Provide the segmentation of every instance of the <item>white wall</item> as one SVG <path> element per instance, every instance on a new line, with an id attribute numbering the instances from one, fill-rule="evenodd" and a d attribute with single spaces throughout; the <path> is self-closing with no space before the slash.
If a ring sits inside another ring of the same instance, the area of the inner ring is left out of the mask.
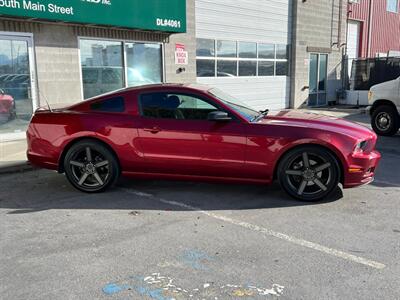
<path id="1" fill-rule="evenodd" d="M 263 43 L 286 44 L 290 44 L 291 39 L 290 35 L 291 25 L 291 0 L 195 0 L 196 20 L 196 38 L 203 38 L 239 41 L 247 41 Z M 285 76 L 277 76 L 275 77 L 244 77 L 228 78 L 224 77 L 216 78 L 196 78 L 199 83 L 206 84 L 217 87 L 233 95 L 257 109 L 263 109 L 267 108 L 274 109 L 284 108 L 289 106 L 290 88 L 290 78 Z"/>

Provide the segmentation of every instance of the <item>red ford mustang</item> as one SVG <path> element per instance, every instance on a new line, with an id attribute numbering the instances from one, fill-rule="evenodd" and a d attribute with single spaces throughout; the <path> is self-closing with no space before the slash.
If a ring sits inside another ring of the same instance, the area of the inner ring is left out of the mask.
<path id="1" fill-rule="evenodd" d="M 125 89 L 89 100 L 63 109 L 53 110 L 39 109 L 34 115 L 27 132 L 28 144 L 28 157 L 32 164 L 64 173 L 75 188 L 85 192 L 100 192 L 114 184 L 120 175 L 145 178 L 185 179 L 230 182 L 248 182 L 266 184 L 278 180 L 285 191 L 294 198 L 306 201 L 314 201 L 326 198 L 341 182 L 345 188 L 371 183 L 381 155 L 375 149 L 377 136 L 367 128 L 341 119 L 286 110 L 273 114 L 266 111 L 258 112 L 216 89 L 202 86 L 164 84 Z"/>

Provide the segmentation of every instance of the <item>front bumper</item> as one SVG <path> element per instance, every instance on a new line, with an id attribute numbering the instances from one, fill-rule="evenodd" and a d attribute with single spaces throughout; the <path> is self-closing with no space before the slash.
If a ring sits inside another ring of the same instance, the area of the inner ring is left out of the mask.
<path id="1" fill-rule="evenodd" d="M 363 153 L 358 153 L 352 154 L 348 168 L 345 172 L 344 184 L 344 188 L 350 188 L 359 186 L 371 183 L 374 179 L 375 173 L 382 155 L 377 151 L 373 151 L 367 154 Z"/>

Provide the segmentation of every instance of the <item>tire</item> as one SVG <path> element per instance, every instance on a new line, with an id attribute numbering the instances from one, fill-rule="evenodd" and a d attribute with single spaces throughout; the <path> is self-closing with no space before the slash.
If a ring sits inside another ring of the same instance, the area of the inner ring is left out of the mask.
<path id="1" fill-rule="evenodd" d="M 9 117 L 9 121 L 11 121 L 15 119 L 16 119 L 16 112 L 14 107 L 10 112 Z"/>
<path id="2" fill-rule="evenodd" d="M 309 146 L 302 146 L 292 150 L 285 154 L 278 167 L 278 177 L 281 187 L 292 197 L 298 200 L 312 202 L 321 201 L 327 197 L 337 188 L 340 177 L 340 170 L 338 161 L 328 150 L 321 147 L 311 145 Z"/>
<path id="3" fill-rule="evenodd" d="M 97 193 L 102 192 L 116 183 L 120 174 L 120 169 L 116 156 L 105 146 L 99 142 L 88 140 L 84 140 L 74 145 L 68 150 L 63 163 L 66 176 L 68 180 L 74 187 L 80 191 L 88 193 Z"/>
<path id="4" fill-rule="evenodd" d="M 396 134 L 399 129 L 400 123 L 398 112 L 392 107 L 388 105 L 381 105 L 383 106 L 378 106 L 375 110 L 372 115 L 371 124 L 373 129 L 378 135 L 385 136 L 392 136 Z"/>

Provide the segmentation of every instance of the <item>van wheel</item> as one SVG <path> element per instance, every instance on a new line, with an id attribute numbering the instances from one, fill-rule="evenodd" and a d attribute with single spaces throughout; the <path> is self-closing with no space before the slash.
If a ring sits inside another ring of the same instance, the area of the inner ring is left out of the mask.
<path id="1" fill-rule="evenodd" d="M 67 153 L 64 160 L 64 167 L 66 176 L 70 183 L 77 189 L 84 192 L 91 193 L 102 192 L 117 182 L 120 173 L 119 166 L 116 158 L 110 150 L 99 142 L 87 140 L 89 141 L 82 141 L 72 146 Z"/>
<path id="2" fill-rule="evenodd" d="M 373 129 L 378 135 L 387 136 L 392 136 L 396 134 L 399 129 L 399 116 L 397 112 L 393 107 L 387 105 L 383 105 L 377 107 L 372 116 L 371 123 Z"/>

